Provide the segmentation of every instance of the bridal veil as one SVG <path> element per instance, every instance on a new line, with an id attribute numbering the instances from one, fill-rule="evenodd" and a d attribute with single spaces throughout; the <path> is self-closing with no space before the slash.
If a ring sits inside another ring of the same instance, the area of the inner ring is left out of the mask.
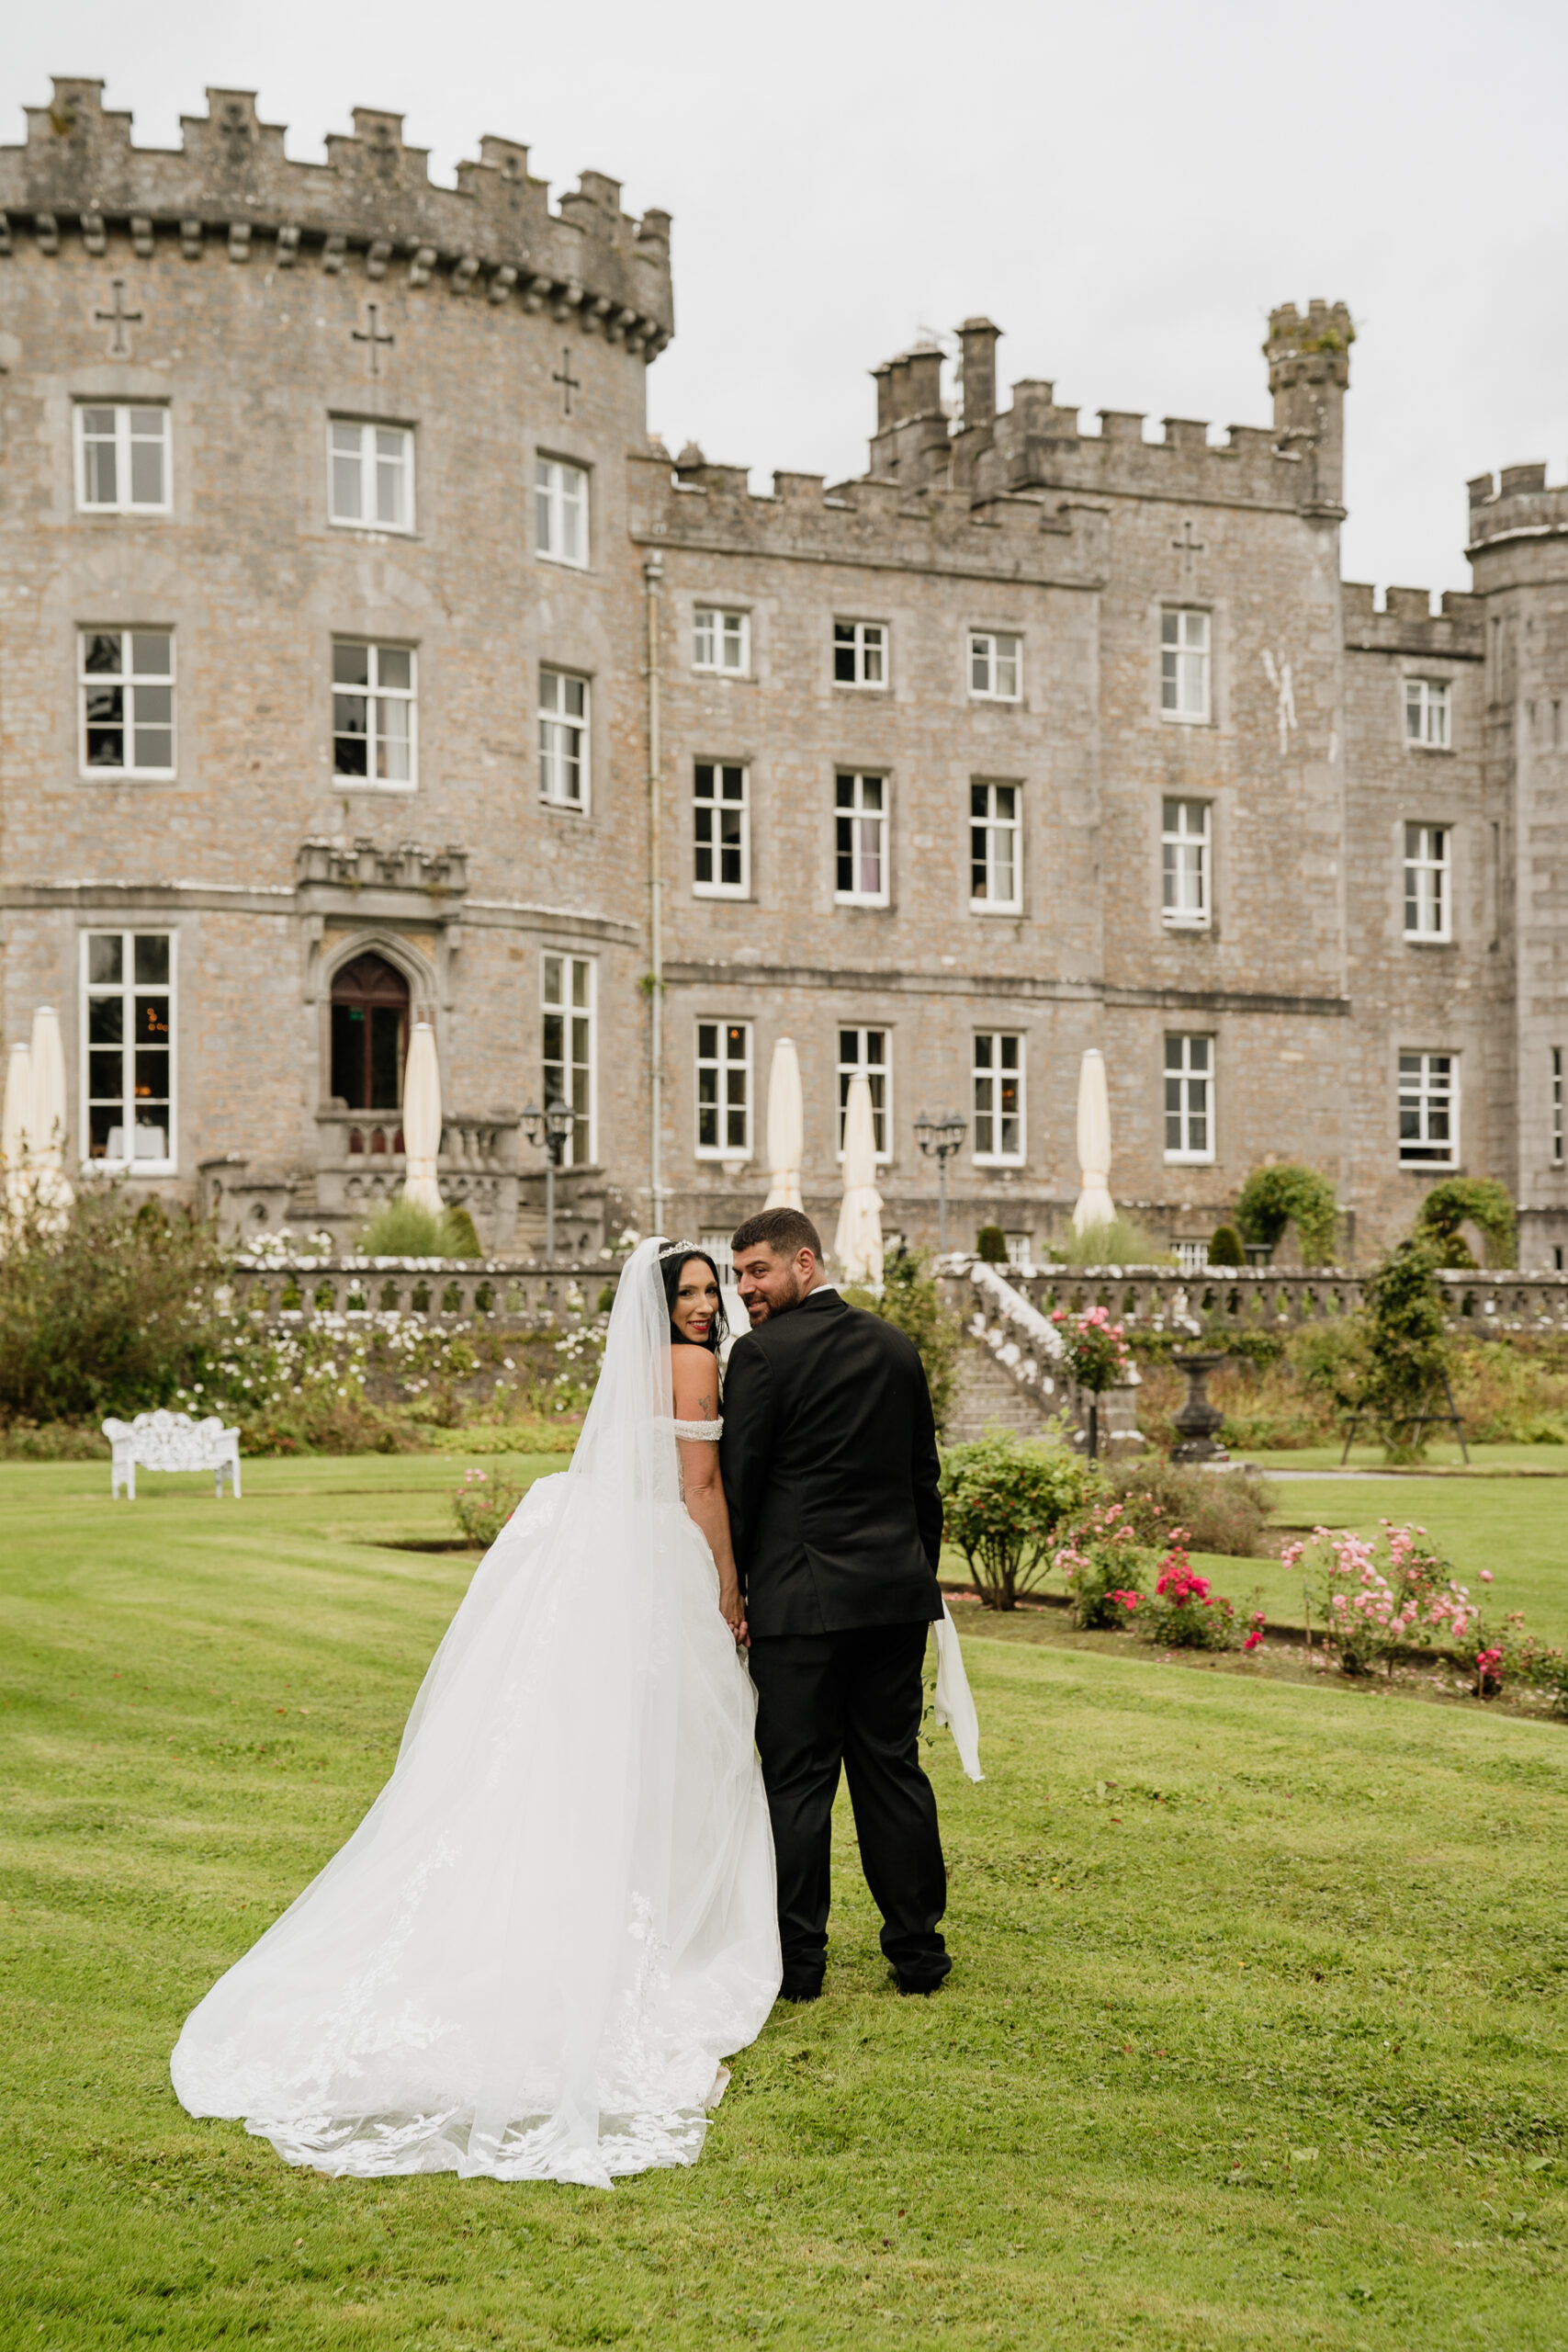
<path id="1" fill-rule="evenodd" d="M 171 2063 L 175 2091 L 192 2114 L 239 2117 L 287 2158 L 330 2173 L 371 2175 L 434 2170 L 608 2186 L 615 2175 L 696 2159 L 722 2061 L 758 2033 L 780 1984 L 772 1844 L 753 1739 L 754 1691 L 719 1614 L 712 1555 L 681 1502 L 671 1390 L 668 1317 L 654 1241 L 630 1258 L 618 1286 L 601 1375 L 570 1470 L 536 1482 L 477 1571 L 413 1703 L 392 1776 L 350 1841 L 187 2019 Z"/>

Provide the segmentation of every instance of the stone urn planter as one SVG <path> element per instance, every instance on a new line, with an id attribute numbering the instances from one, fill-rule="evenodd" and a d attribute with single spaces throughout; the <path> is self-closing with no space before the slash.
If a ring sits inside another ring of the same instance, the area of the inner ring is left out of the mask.
<path id="1" fill-rule="evenodd" d="M 1172 1362 L 1186 1376 L 1189 1393 L 1180 1408 L 1173 1416 L 1174 1426 L 1179 1433 L 1179 1442 L 1173 1448 L 1171 1459 L 1178 1464 L 1228 1460 L 1224 1448 L 1215 1441 L 1224 1422 L 1224 1413 L 1207 1397 L 1206 1376 L 1226 1360 L 1221 1352 L 1193 1352 L 1172 1355 Z"/>

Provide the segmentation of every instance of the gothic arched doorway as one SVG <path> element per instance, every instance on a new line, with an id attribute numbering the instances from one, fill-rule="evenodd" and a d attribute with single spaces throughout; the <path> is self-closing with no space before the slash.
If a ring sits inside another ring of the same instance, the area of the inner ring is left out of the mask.
<path id="1" fill-rule="evenodd" d="M 400 1106 L 408 1042 L 410 992 L 406 979 L 381 956 L 367 951 L 339 969 L 332 984 L 332 1092 L 348 1110 L 393 1111 Z"/>

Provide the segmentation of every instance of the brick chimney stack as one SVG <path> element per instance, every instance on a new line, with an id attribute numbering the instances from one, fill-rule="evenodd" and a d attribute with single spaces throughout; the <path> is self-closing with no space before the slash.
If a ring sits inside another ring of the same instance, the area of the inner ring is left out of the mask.
<path id="1" fill-rule="evenodd" d="M 979 430 L 988 433 L 996 417 L 996 347 L 1002 332 L 986 317 L 965 319 L 960 330 L 962 355 L 963 422 L 965 432 Z"/>
<path id="2" fill-rule="evenodd" d="M 1300 503 L 1304 510 L 1343 516 L 1343 401 L 1348 380 L 1348 351 L 1356 333 L 1347 306 L 1314 298 L 1304 318 L 1289 303 L 1270 313 L 1269 339 L 1265 345 L 1278 445 L 1302 456 L 1311 469 Z"/>

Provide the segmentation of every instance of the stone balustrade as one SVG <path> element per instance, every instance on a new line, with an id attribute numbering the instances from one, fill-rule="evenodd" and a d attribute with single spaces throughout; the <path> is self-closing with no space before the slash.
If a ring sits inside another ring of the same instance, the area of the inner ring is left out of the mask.
<path id="1" fill-rule="evenodd" d="M 1075 1314 L 1100 1304 L 1134 1334 L 1139 1329 L 1185 1333 L 1212 1332 L 1215 1317 L 1245 1329 L 1280 1329 L 1355 1312 L 1365 1304 L 1366 1276 L 1338 1269 L 1209 1268 L 1193 1274 L 1159 1267 L 1057 1267 L 1028 1271 L 1009 1266 L 1004 1272 L 1010 1286 L 1046 1315 L 1058 1306 Z M 1568 1272 L 1523 1273 L 1506 1270 L 1443 1271 L 1436 1276 L 1452 1328 L 1543 1332 L 1568 1329 Z"/>
<path id="2" fill-rule="evenodd" d="M 540 1329 L 595 1313 L 606 1286 L 613 1290 L 619 1270 L 617 1262 L 554 1267 L 512 1259 L 441 1260 L 350 1256 L 279 1261 L 269 1256 L 236 1258 L 231 1267 L 232 1305 L 268 1322 L 396 1312 L 442 1326 L 469 1321 L 497 1328 Z"/>

